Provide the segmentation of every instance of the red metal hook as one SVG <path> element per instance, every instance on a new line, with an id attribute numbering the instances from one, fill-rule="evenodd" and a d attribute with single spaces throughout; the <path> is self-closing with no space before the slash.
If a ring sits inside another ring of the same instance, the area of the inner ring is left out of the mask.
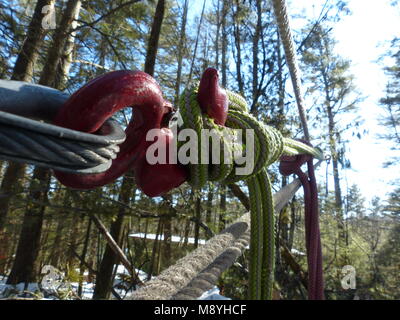
<path id="1" fill-rule="evenodd" d="M 218 70 L 211 68 L 207 68 L 204 72 L 201 79 L 199 86 L 198 95 L 198 101 L 203 113 L 207 113 L 210 117 L 214 119 L 215 123 L 219 125 L 224 126 L 227 118 L 228 110 L 228 99 L 225 90 L 219 86 L 218 82 L 219 78 Z"/>
<path id="2" fill-rule="evenodd" d="M 154 164 L 151 170 L 144 170 L 143 163 L 147 148 L 152 142 L 146 141 L 146 134 L 151 129 L 161 129 L 164 116 L 172 111 L 172 105 L 163 99 L 158 83 L 149 75 L 140 71 L 127 71 L 123 70 L 107 73 L 91 81 L 72 95 L 65 103 L 54 120 L 54 124 L 84 132 L 95 133 L 109 117 L 119 110 L 128 106 L 132 107 L 133 116 L 126 130 L 126 139 L 120 146 L 120 151 L 109 169 L 103 173 L 88 175 L 79 175 L 60 172 L 54 172 L 57 179 L 66 186 L 79 189 L 89 189 L 102 186 L 113 181 L 126 172 L 129 168 L 133 167 L 136 173 L 140 170 L 138 185 L 148 196 L 157 196 L 178 186 L 186 180 L 187 174 L 185 169 L 178 164 Z M 169 178 L 161 179 L 154 183 L 152 173 L 158 172 Z M 169 128 L 163 128 L 161 135 L 169 134 Z"/>

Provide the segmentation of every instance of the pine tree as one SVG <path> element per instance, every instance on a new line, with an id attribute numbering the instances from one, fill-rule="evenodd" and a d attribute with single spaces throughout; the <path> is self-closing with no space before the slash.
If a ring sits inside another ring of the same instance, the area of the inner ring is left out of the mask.
<path id="1" fill-rule="evenodd" d="M 397 38 L 392 41 L 391 51 L 388 55 L 394 59 L 395 64 L 384 68 L 386 74 L 388 78 L 388 81 L 386 86 L 385 97 L 380 100 L 382 106 L 385 113 L 385 115 L 380 118 L 380 124 L 383 126 L 387 133 L 380 136 L 383 139 L 388 140 L 393 144 L 391 149 L 395 154 L 391 159 L 384 164 L 387 166 L 392 166 L 397 164 L 400 159 L 398 153 L 400 149 L 400 75 L 400 38 Z"/>
<path id="2" fill-rule="evenodd" d="M 346 160 L 344 152 L 345 148 L 345 141 L 342 140 L 342 132 L 347 128 L 339 126 L 340 115 L 344 113 L 354 112 L 360 99 L 353 84 L 353 76 L 349 74 L 350 61 L 343 59 L 334 52 L 335 41 L 329 32 L 328 28 L 320 24 L 312 26 L 313 30 L 304 45 L 305 50 L 302 55 L 302 59 L 306 72 L 306 78 L 309 82 L 309 91 L 313 96 L 317 111 L 316 119 L 318 128 L 322 123 L 326 122 L 326 132 L 325 134 L 328 153 L 331 157 L 332 171 L 334 183 L 335 209 L 334 208 L 339 230 L 339 248 L 346 249 L 341 254 L 340 263 L 347 263 L 348 255 L 346 251 L 348 241 L 347 228 L 344 217 L 343 197 L 341 183 L 340 164 L 346 168 L 349 164 Z M 353 123 L 358 123 L 354 119 Z"/>
<path id="3" fill-rule="evenodd" d="M 394 191 L 389 194 L 389 199 L 388 197 L 387 203 L 384 207 L 384 212 L 400 220 L 400 188 L 396 188 Z"/>
<path id="4" fill-rule="evenodd" d="M 358 218 L 362 218 L 365 216 L 366 212 L 365 202 L 365 198 L 363 197 L 359 188 L 356 184 L 353 184 L 350 188 L 347 195 L 345 200 L 346 204 L 346 216 L 354 216 Z"/>
<path id="5" fill-rule="evenodd" d="M 344 128 L 339 127 L 338 122 L 340 114 L 354 112 L 360 99 L 358 95 L 352 99 L 352 95 L 356 94 L 356 90 L 353 84 L 353 76 L 349 74 L 350 61 L 344 59 L 334 53 L 335 40 L 331 36 L 325 27 L 319 25 L 314 28 L 314 31 L 306 41 L 302 59 L 306 69 L 306 77 L 310 84 L 309 92 L 314 95 L 316 101 L 317 111 L 316 121 L 323 121 L 327 118 L 327 142 L 329 153 L 331 157 L 332 169 L 334 179 L 335 197 L 336 204 L 339 216 L 342 215 L 343 205 L 343 199 L 340 181 L 341 179 L 339 165 L 341 162 L 345 166 L 344 149 L 344 141 L 340 138 Z"/>

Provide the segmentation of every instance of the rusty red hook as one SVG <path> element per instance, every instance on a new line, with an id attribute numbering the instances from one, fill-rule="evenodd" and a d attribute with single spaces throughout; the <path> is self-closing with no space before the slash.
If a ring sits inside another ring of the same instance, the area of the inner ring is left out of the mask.
<path id="1" fill-rule="evenodd" d="M 132 119 L 126 129 L 126 139 L 120 146 L 120 151 L 109 169 L 103 173 L 87 175 L 79 175 L 60 172 L 55 172 L 57 179 L 66 186 L 79 189 L 89 189 L 104 185 L 113 181 L 131 168 L 142 166 L 147 148 L 152 142 L 146 140 L 146 134 L 151 129 L 160 129 L 161 135 L 170 138 L 170 130 L 162 127 L 164 117 L 173 110 L 171 104 L 164 100 L 158 83 L 149 75 L 140 71 L 113 71 L 105 74 L 91 81 L 74 93 L 64 104 L 55 118 L 54 123 L 64 127 L 85 132 L 94 133 L 101 127 L 104 122 L 116 112 L 126 107 L 132 107 Z M 178 164 L 173 165 L 165 164 L 155 164 L 151 171 L 141 172 L 138 185 L 148 196 L 157 196 L 174 188 L 185 182 L 187 175 L 186 170 Z M 160 175 L 156 184 L 152 182 L 152 176 L 157 171 Z"/>

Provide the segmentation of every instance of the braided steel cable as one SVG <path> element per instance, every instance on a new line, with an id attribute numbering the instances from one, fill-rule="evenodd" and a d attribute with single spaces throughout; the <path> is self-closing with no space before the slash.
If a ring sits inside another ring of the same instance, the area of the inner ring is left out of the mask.
<path id="1" fill-rule="evenodd" d="M 28 84 L 23 82 L 0 80 L 0 124 L 0 159 L 20 162 L 72 173 L 85 174 L 100 173 L 109 169 L 119 150 L 119 146 L 125 139 L 125 133 L 115 120 L 109 120 L 94 134 L 85 133 L 26 118 L 19 115 L 41 118 L 48 121 L 52 119 L 57 110 L 68 97 L 57 90 L 43 86 Z M 8 113 L 13 112 L 20 115 Z"/>

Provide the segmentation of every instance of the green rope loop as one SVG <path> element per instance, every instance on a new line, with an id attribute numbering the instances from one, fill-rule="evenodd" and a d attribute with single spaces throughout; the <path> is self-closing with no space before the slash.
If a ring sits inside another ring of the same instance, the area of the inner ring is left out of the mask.
<path id="1" fill-rule="evenodd" d="M 272 291 L 274 279 L 275 255 L 275 248 L 274 209 L 271 183 L 266 168 L 277 160 L 283 155 L 309 154 L 318 159 L 323 159 L 323 154 L 321 150 L 292 139 L 284 137 L 278 130 L 259 121 L 249 113 L 249 108 L 244 98 L 236 93 L 226 90 L 229 101 L 229 110 L 225 126 L 218 125 L 207 115 L 203 114 L 197 100 L 198 88 L 195 86 L 184 90 L 180 98 L 180 111 L 183 121 L 182 129 L 190 128 L 197 133 L 197 159 L 201 159 L 201 152 L 210 147 L 207 140 L 202 137 L 202 129 L 208 129 L 218 138 L 219 144 L 218 164 L 212 163 L 192 163 L 188 164 L 190 172 L 189 183 L 194 189 L 201 189 L 208 180 L 227 184 L 242 180 L 246 180 L 249 192 L 251 224 L 249 279 L 249 299 L 272 299 Z M 245 134 L 246 130 L 254 130 L 254 168 L 252 172 L 246 175 L 240 175 L 235 172 L 239 166 L 234 162 L 246 151 L 247 143 Z M 241 145 L 237 142 L 235 129 L 242 129 Z M 183 144 L 181 142 L 178 146 L 179 152 Z M 216 156 L 212 154 L 210 158 Z"/>

